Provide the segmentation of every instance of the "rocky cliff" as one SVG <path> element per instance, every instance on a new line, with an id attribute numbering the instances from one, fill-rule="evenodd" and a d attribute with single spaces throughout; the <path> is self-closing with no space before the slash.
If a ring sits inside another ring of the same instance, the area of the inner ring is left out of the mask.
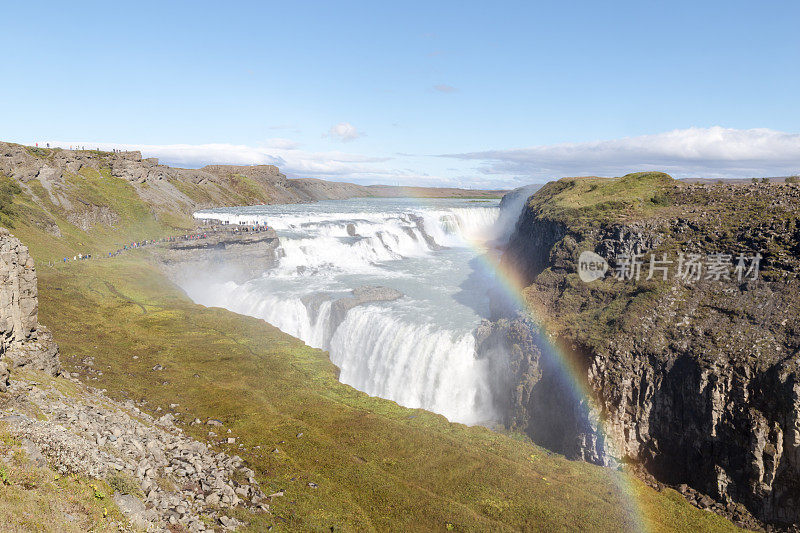
<path id="1" fill-rule="evenodd" d="M 502 260 L 522 277 L 528 309 L 516 316 L 506 313 L 483 325 L 477 335 L 481 353 L 497 363 L 498 404 L 503 406 L 508 427 L 524 430 L 535 441 L 571 457 L 608 465 L 627 463 L 640 468 L 643 476 L 681 488 L 692 502 L 742 520 L 750 512 L 764 522 L 787 524 L 800 523 L 800 284 L 796 277 L 800 247 L 800 188 L 792 185 L 685 185 L 662 174 L 637 174 L 614 180 L 572 179 L 550 183 L 528 201 Z M 705 260 L 715 254 L 728 255 L 727 277 L 675 277 L 677 264 L 693 254 Z M 624 272 L 626 254 L 674 260 L 666 280 L 660 271 L 649 280 L 646 263 L 639 278 L 618 279 L 611 274 Z M 603 278 L 587 284 L 578 275 L 578 256 L 588 250 L 608 260 L 609 270 Z M 736 256 L 759 253 L 763 256 L 758 277 L 736 275 Z"/>
<path id="2" fill-rule="evenodd" d="M 179 282 L 185 281 L 186 277 L 215 273 L 233 281 L 242 282 L 255 278 L 276 264 L 281 252 L 278 236 L 273 229 L 255 232 L 247 232 L 236 229 L 224 228 L 209 231 L 203 239 L 170 242 L 154 251 L 154 257 L 171 279 Z"/>
<path id="3" fill-rule="evenodd" d="M 0 228 L 0 329 L 3 338 L 0 344 L 0 391 L 5 391 L 9 383 L 9 372 L 15 368 L 25 366 L 55 375 L 60 372 L 57 347 L 47 329 L 38 322 L 37 278 L 33 260 L 24 245 L 4 228 Z"/>

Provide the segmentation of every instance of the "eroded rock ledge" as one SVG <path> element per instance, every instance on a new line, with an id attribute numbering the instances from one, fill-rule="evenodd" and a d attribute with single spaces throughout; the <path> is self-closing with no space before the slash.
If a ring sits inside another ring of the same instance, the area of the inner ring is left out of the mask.
<path id="1" fill-rule="evenodd" d="M 276 265 L 281 252 L 279 239 L 275 231 L 271 229 L 255 232 L 234 231 L 232 227 L 207 232 L 207 237 L 201 239 L 171 242 L 161 246 L 153 253 L 157 261 L 170 278 L 180 283 L 190 276 L 218 273 L 228 279 L 238 282 L 243 282 L 256 277 Z"/>

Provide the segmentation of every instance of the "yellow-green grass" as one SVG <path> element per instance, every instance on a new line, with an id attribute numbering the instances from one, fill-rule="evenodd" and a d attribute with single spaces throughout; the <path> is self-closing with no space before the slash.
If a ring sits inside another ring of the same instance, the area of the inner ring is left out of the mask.
<path id="1" fill-rule="evenodd" d="M 76 475 L 61 476 L 49 468 L 34 466 L 20 445 L 20 441 L 12 436 L 4 423 L 0 423 L 0 529 L 4 532 L 71 532 L 80 533 L 88 531 L 120 531 L 119 526 L 128 523 L 111 499 L 112 490 L 105 482 Z"/>
<path id="2" fill-rule="evenodd" d="M 615 178 L 586 177 L 576 178 L 565 178 L 546 184 L 530 199 L 530 206 L 546 218 L 575 225 L 588 220 L 593 224 L 606 220 L 631 218 L 651 214 L 657 209 L 667 207 L 671 202 L 671 191 L 680 185 L 668 175 L 660 172 L 638 172 Z"/>
<path id="3" fill-rule="evenodd" d="M 13 215 L 4 220 L 4 224 L 28 246 L 39 264 L 79 254 L 105 255 L 132 241 L 156 238 L 188 229 L 193 225 L 190 217 L 156 217 L 149 206 L 143 202 L 131 184 L 125 180 L 111 176 L 107 169 L 96 170 L 86 167 L 77 175 L 67 175 L 60 190 L 73 207 L 69 211 L 56 203 L 38 179 L 32 179 L 24 184 L 24 190 L 13 198 Z M 76 214 L 104 207 L 114 213 L 114 221 L 111 225 L 100 222 L 92 224 L 87 231 L 76 225 Z M 57 225 L 59 236 L 51 230 Z"/>
<path id="4" fill-rule="evenodd" d="M 239 515 L 257 531 L 270 524 L 282 530 L 413 531 L 500 531 L 504 530 L 629 531 L 636 528 L 628 497 L 620 491 L 620 476 L 632 486 L 650 531 L 727 531 L 736 529 L 727 520 L 689 506 L 675 491 L 656 492 L 624 474 L 547 453 L 524 438 L 451 423 L 440 416 L 371 397 L 338 382 L 336 369 L 324 352 L 309 347 L 260 320 L 193 304 L 188 297 L 137 256 L 40 269 L 40 320 L 54 331 L 64 366 L 115 397 L 146 401 L 150 410 L 176 403 L 182 420 L 217 418 L 225 427 L 186 425 L 189 434 L 216 442 L 234 436 L 237 445 L 218 445 L 219 449 L 241 455 L 255 471 L 266 493 L 283 489 L 286 495 L 272 500 L 272 514 Z M 81 362 L 87 356 L 94 357 L 96 373 L 86 371 Z M 220 436 L 208 437 L 211 429 Z"/>

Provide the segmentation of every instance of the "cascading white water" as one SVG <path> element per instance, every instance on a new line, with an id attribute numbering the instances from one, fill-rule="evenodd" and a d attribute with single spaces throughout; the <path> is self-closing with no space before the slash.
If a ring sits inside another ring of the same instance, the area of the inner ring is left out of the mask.
<path id="1" fill-rule="evenodd" d="M 345 320 L 337 329 L 330 344 L 330 353 L 333 362 L 342 369 L 340 379 L 367 393 L 392 399 L 405 406 L 426 408 L 444 414 L 452 420 L 472 422 L 490 420 L 494 414 L 491 408 L 491 393 L 485 379 L 485 368 L 475 357 L 475 341 L 471 332 L 459 334 L 446 330 L 436 330 L 430 326 L 414 324 L 392 316 L 389 310 L 375 307 L 359 307 L 350 311 Z"/>
<path id="2" fill-rule="evenodd" d="M 231 223 L 267 223 L 278 232 L 283 254 L 278 265 L 259 278 L 242 284 L 221 280 L 201 280 L 194 275 L 195 283 L 186 283 L 185 290 L 197 302 L 261 318 L 314 347 L 328 350 L 332 361 L 341 368 L 340 380 L 368 393 L 397 401 L 404 406 L 425 408 L 442 414 L 452 420 L 471 424 L 489 422 L 494 417 L 488 381 L 482 361 L 476 359 L 473 331 L 487 307 L 486 286 L 470 282 L 476 276 L 490 276 L 477 270 L 475 244 L 490 239 L 498 232 L 494 225 L 498 215 L 497 206 L 450 200 L 434 201 L 422 207 L 408 200 L 370 200 L 329 202 L 300 206 L 264 206 L 200 212 L 194 216 Z M 336 299 L 351 297 L 351 290 L 363 286 L 388 286 L 401 292 L 404 297 L 391 302 L 367 302 L 336 314 Z"/>

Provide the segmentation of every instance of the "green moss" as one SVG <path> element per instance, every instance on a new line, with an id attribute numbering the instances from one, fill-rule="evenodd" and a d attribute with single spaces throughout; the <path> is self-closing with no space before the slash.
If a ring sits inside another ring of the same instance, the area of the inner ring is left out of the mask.
<path id="1" fill-rule="evenodd" d="M 26 151 L 30 154 L 36 157 L 43 158 L 47 158 L 51 156 L 53 152 L 49 149 L 36 147 L 25 146 Z"/>
<path id="2" fill-rule="evenodd" d="M 16 181 L 0 173 L 0 221 L 8 227 L 13 228 L 13 220 L 17 213 L 14 204 L 15 196 L 21 194 L 22 190 Z"/>

